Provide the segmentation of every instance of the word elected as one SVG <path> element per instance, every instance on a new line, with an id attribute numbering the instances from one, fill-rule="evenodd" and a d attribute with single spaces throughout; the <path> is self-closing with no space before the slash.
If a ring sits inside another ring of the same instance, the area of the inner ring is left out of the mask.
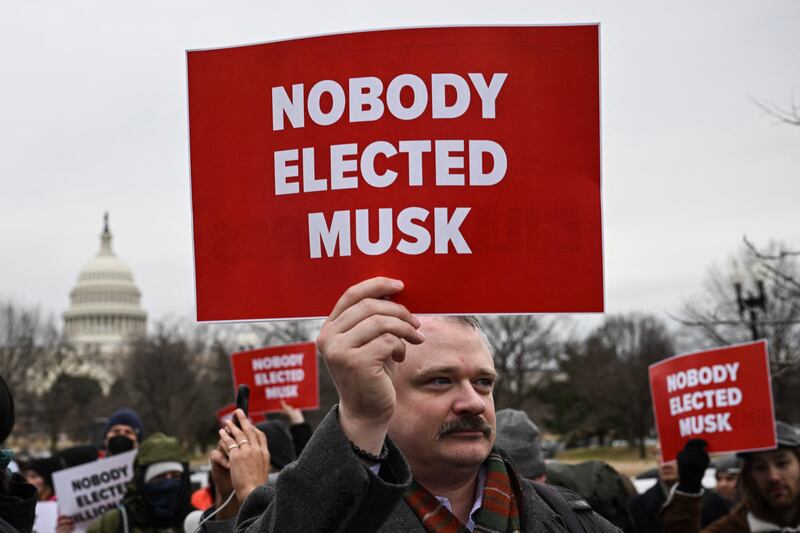
<path id="1" fill-rule="evenodd" d="M 407 139 L 394 143 L 379 139 L 361 146 L 356 143 L 331 144 L 326 151 L 327 172 L 321 177 L 317 172 L 319 155 L 316 147 L 291 148 L 275 151 L 273 155 L 274 191 L 279 196 L 357 189 L 363 185 L 375 188 L 385 188 L 400 184 L 415 188 L 430 183 L 437 187 L 488 187 L 498 185 L 506 176 L 508 161 L 505 148 L 491 139 Z M 488 81 L 482 73 L 468 73 L 466 78 L 456 73 L 433 73 L 427 81 L 414 74 L 406 73 L 394 76 L 384 91 L 384 82 L 375 76 L 348 78 L 347 91 L 335 80 L 322 80 L 315 83 L 306 94 L 304 83 L 291 85 L 291 96 L 284 86 L 272 87 L 272 128 L 275 132 L 307 127 L 306 116 L 317 126 L 331 126 L 345 117 L 351 123 L 378 121 L 387 113 L 396 119 L 405 121 L 416 120 L 428 111 L 432 120 L 455 119 L 463 116 L 475 101 L 480 101 L 480 118 L 486 120 L 495 119 L 497 100 L 508 73 L 493 73 Z M 410 206 L 402 209 L 380 208 L 377 213 L 378 239 L 371 242 L 370 220 L 373 216 L 368 209 L 308 213 L 309 258 L 314 259 L 351 256 L 354 246 L 363 255 L 381 255 L 393 248 L 406 255 L 419 255 L 433 248 L 435 254 L 472 254 L 471 249 L 460 229 L 470 211 L 470 207 L 438 208 L 428 209 Z M 424 170 L 427 158 L 432 158 L 434 173 L 426 177 Z M 455 101 L 448 100 L 448 94 L 455 94 Z M 400 237 L 399 243 L 395 236 L 395 226 Z M 403 94 L 412 96 L 403 100 Z"/>
<path id="2" fill-rule="evenodd" d="M 283 399 L 299 397 L 298 384 L 305 380 L 305 372 L 302 366 L 305 353 L 294 353 L 293 354 L 279 355 L 253 359 L 251 363 L 255 385 L 264 387 L 264 394 L 266 399 Z"/>
<path id="3" fill-rule="evenodd" d="M 705 410 L 733 407 L 742 404 L 743 396 L 741 389 L 737 387 L 720 387 L 718 388 L 706 388 L 669 397 L 669 409 L 672 416 Z M 672 394 L 699 386 L 704 387 L 711 385 L 726 384 L 736 382 L 739 368 L 738 362 L 692 368 L 667 375 L 667 393 Z M 716 412 L 718 413 L 700 414 L 683 417 L 678 420 L 681 437 L 710 433 L 732 432 L 733 428 L 730 422 L 731 412 Z"/>

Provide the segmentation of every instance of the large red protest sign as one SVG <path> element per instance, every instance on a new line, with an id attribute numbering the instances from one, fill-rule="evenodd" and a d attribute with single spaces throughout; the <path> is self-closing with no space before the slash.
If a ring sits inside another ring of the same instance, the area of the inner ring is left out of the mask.
<path id="1" fill-rule="evenodd" d="M 416 313 L 602 312 L 603 288 L 600 186 L 600 124 L 598 25 L 427 28 L 352 33 L 187 53 L 197 307 L 199 320 L 239 320 L 326 316 L 346 286 L 378 274 L 404 280 L 407 287 L 398 299 Z"/>
<path id="2" fill-rule="evenodd" d="M 249 412 L 254 413 L 277 412 L 281 411 L 281 400 L 298 409 L 315 409 L 319 407 L 318 370 L 315 343 L 310 342 L 232 353 L 231 364 L 236 389 L 243 384 L 250 386 Z"/>
<path id="3" fill-rule="evenodd" d="M 721 453 L 775 448 L 776 437 L 769 365 L 766 340 L 749 343 L 671 357 L 649 366 L 650 382 L 654 411 L 663 461 L 673 461 L 688 439 L 704 438 L 708 443 L 708 452 Z"/>

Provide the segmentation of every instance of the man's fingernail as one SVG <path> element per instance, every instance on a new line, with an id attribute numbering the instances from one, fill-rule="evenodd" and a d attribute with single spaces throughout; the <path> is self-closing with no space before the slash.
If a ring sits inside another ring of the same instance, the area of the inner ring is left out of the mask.
<path id="1" fill-rule="evenodd" d="M 395 288 L 402 289 L 404 285 L 402 281 L 393 279 L 392 281 L 391 279 L 391 285 Z"/>

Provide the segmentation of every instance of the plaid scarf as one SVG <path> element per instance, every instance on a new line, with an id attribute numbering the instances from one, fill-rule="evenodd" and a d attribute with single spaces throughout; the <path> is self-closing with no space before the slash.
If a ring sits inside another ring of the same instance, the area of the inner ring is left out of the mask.
<path id="1" fill-rule="evenodd" d="M 517 501 L 517 495 L 512 487 L 511 476 L 516 475 L 507 466 L 503 459 L 497 452 L 493 451 L 484 464 L 487 468 L 485 485 L 483 491 L 482 506 L 474 513 L 475 532 L 494 533 L 512 533 L 521 531 Z M 413 479 L 411 484 L 404 497 L 408 504 L 422 522 L 427 533 L 468 533 L 468 529 L 442 504 L 425 488 Z"/>

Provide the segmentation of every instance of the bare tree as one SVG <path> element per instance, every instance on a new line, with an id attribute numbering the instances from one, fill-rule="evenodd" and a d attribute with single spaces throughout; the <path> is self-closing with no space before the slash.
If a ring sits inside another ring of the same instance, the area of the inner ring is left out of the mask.
<path id="1" fill-rule="evenodd" d="M 552 385 L 547 396 L 557 417 L 550 421 L 554 428 L 568 435 L 597 436 L 602 442 L 609 435 L 621 436 L 638 445 L 641 457 L 645 457 L 645 440 L 653 431 L 652 409 L 648 377 L 648 365 L 674 354 L 674 345 L 672 336 L 663 321 L 649 314 L 611 315 L 583 341 L 568 343 L 560 365 L 562 373 Z"/>
<path id="2" fill-rule="evenodd" d="M 159 324 L 151 337 L 138 340 L 126 360 L 118 389 L 123 388 L 142 418 L 148 433 L 159 431 L 175 436 L 188 443 L 196 443 L 203 426 L 214 419 L 214 412 L 217 407 L 208 393 L 210 358 L 205 348 L 205 340 L 202 335 L 198 337 L 187 337 L 187 332 L 174 325 Z"/>
<path id="3" fill-rule="evenodd" d="M 800 362 L 800 267 L 797 261 L 798 253 L 788 251 L 784 245 L 772 243 L 766 251 L 760 251 L 745 238 L 744 246 L 732 261 L 730 270 L 712 269 L 707 277 L 702 294 L 684 305 L 683 312 L 676 318 L 682 324 L 699 331 L 701 340 L 716 344 L 734 344 L 765 337 L 769 342 L 771 370 L 774 378 L 780 378 L 782 374 L 797 368 Z M 763 301 L 751 302 L 752 313 L 744 304 L 748 291 L 763 297 Z M 750 272 L 749 280 L 743 278 L 742 272 Z M 737 295 L 737 283 L 744 293 Z"/>
<path id="4" fill-rule="evenodd" d="M 68 433 L 73 439 L 82 440 L 86 439 L 89 433 L 89 428 L 92 418 L 91 414 L 98 410 L 102 404 L 102 391 L 99 381 L 89 376 L 76 376 L 61 372 L 46 392 L 39 396 L 34 404 L 38 428 L 46 432 L 50 440 L 51 451 L 55 452 L 60 435 L 64 432 Z"/>
<path id="5" fill-rule="evenodd" d="M 321 327 L 322 322 L 318 320 L 291 320 L 289 321 L 278 321 L 265 323 L 254 326 L 254 330 L 259 336 L 263 345 L 267 346 L 297 343 L 302 342 L 313 341 L 318 334 Z"/>
<path id="6" fill-rule="evenodd" d="M 751 96 L 751 102 L 769 116 L 776 119 L 781 123 L 796 126 L 800 126 L 800 105 L 795 100 L 793 95 L 787 107 L 780 106 L 771 101 L 755 98 Z"/>
<path id="7" fill-rule="evenodd" d="M 745 238 L 743 245 L 727 270 L 711 269 L 701 294 L 693 300 L 686 303 L 676 320 L 696 333 L 696 342 L 702 346 L 735 344 L 759 338 L 767 339 L 777 416 L 787 419 L 797 419 L 796 406 L 800 398 L 797 391 L 800 380 L 800 266 L 797 261 L 800 254 L 779 243 L 772 243 L 762 250 Z"/>
<path id="8" fill-rule="evenodd" d="M 542 386 L 548 381 L 548 375 L 556 369 L 556 360 L 561 351 L 561 344 L 556 333 L 559 318 L 528 315 L 508 315 L 482 318 L 481 322 L 492 349 L 495 365 L 499 375 L 494 394 L 498 409 L 508 407 L 526 410 L 530 412 L 541 411 L 537 395 Z"/>
<path id="9" fill-rule="evenodd" d="M 62 360 L 64 355 L 61 350 L 60 337 L 51 317 L 45 317 L 37 307 L 26 308 L 10 301 L 2 301 L 0 305 L 0 372 L 15 395 L 31 392 L 45 387 L 47 382 L 57 373 L 56 364 Z"/>

